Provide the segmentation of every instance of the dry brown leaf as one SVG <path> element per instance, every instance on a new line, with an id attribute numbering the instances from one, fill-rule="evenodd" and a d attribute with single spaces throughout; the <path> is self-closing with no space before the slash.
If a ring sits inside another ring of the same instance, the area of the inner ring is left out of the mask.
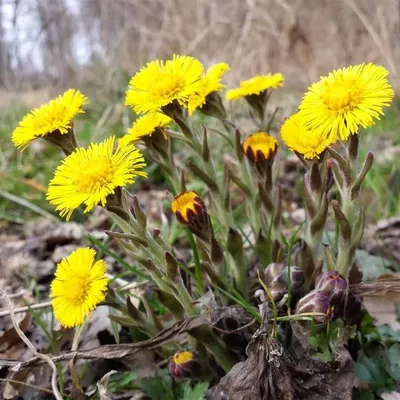
<path id="1" fill-rule="evenodd" d="M 400 304 L 400 274 L 384 274 L 379 276 L 374 281 L 364 282 L 350 286 L 350 289 L 353 294 L 363 297 L 363 303 L 368 312 L 374 319 L 376 326 L 388 325 L 395 330 L 400 330 L 400 323 L 398 320 L 397 304 Z"/>
<path id="2" fill-rule="evenodd" d="M 390 260 L 395 260 L 397 269 L 400 269 L 400 217 L 393 217 L 387 219 L 381 220 L 373 227 L 368 229 L 362 242 L 362 246 L 367 252 L 388 258 Z"/>
<path id="3" fill-rule="evenodd" d="M 349 353 L 344 347 L 338 349 L 337 360 L 338 368 L 333 370 L 329 364 L 314 360 L 310 358 L 297 365 L 293 364 L 284 351 L 282 345 L 270 336 L 267 330 L 268 325 L 267 318 L 268 312 L 262 312 L 263 321 L 259 330 L 255 333 L 246 350 L 247 360 L 236 364 L 229 373 L 222 378 L 219 383 L 207 392 L 206 399 L 215 400 L 227 399 L 232 400 L 296 400 L 300 399 L 317 400 L 351 400 L 354 376 L 352 372 L 353 362 Z"/>
<path id="4" fill-rule="evenodd" d="M 109 377 L 113 374 L 117 373 L 117 371 L 113 370 L 111 370 L 101 378 L 101 379 L 97 384 L 100 400 L 112 400 L 113 398 L 111 394 L 109 393 L 108 389 L 108 385 Z"/>
<path id="5" fill-rule="evenodd" d="M 21 340 L 21 339 L 14 327 L 13 327 L 9 329 L 1 336 L 0 341 L 0 359 L 2 356 L 1 352 L 2 353 L 9 349 L 13 346 L 22 341 Z M 18 324 L 20 328 L 24 333 L 31 321 L 31 317 L 30 313 L 26 313 L 24 314 L 22 319 Z"/>

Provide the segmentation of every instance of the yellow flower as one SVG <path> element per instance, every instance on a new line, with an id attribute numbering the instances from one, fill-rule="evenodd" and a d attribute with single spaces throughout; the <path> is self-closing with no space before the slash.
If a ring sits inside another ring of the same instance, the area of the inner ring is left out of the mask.
<path id="1" fill-rule="evenodd" d="M 139 140 L 145 136 L 151 135 L 157 128 L 161 128 L 170 124 L 172 119 L 161 113 L 157 113 L 155 114 L 147 114 L 141 117 L 134 121 L 132 128 L 128 130 L 128 133 L 124 137 L 120 139 L 120 144 L 123 145 L 130 143 L 135 142 Z"/>
<path id="2" fill-rule="evenodd" d="M 243 152 L 246 156 L 251 162 L 262 162 L 273 158 L 277 150 L 278 142 L 275 138 L 268 134 L 263 132 L 258 132 L 251 135 L 243 142 Z"/>
<path id="3" fill-rule="evenodd" d="M 202 77 L 198 91 L 190 96 L 188 102 L 188 107 L 189 115 L 192 115 L 194 111 L 198 108 L 202 108 L 202 106 L 206 104 L 206 99 L 209 94 L 219 91 L 225 88 L 225 85 L 221 84 L 221 79 L 224 74 L 231 69 L 227 63 L 219 63 L 210 67 L 207 71 L 206 75 Z"/>
<path id="4" fill-rule="evenodd" d="M 85 317 L 89 317 L 91 312 L 104 300 L 107 289 L 108 280 L 105 275 L 106 271 L 106 265 L 103 260 L 95 261 L 96 251 L 89 248 L 79 248 L 61 261 L 57 266 L 55 274 L 55 278 L 51 284 L 51 291 L 50 296 L 55 316 L 60 322 L 62 326 L 69 328 L 75 327 L 83 324 Z"/>
<path id="5" fill-rule="evenodd" d="M 239 82 L 241 87 L 229 90 L 226 95 L 227 100 L 237 100 L 243 97 L 254 95 L 258 95 L 270 89 L 274 89 L 282 86 L 284 79 L 282 73 L 277 73 L 273 74 L 269 73 L 266 75 L 259 75 L 247 80 Z"/>
<path id="6" fill-rule="evenodd" d="M 305 159 L 319 158 L 319 156 L 326 148 L 328 146 L 334 143 L 334 141 L 328 139 L 318 134 L 317 130 L 310 130 L 306 129 L 303 123 L 301 112 L 298 112 L 287 119 L 281 128 L 281 137 L 290 150 L 294 151 L 303 155 Z"/>
<path id="7" fill-rule="evenodd" d="M 23 150 L 33 141 L 37 138 L 44 137 L 56 131 L 62 134 L 67 134 L 72 125 L 72 121 L 78 113 L 83 113 L 82 106 L 87 102 L 87 98 L 80 92 L 70 88 L 68 91 L 38 108 L 32 110 L 24 117 L 12 134 L 12 140 L 15 146 Z"/>
<path id="8" fill-rule="evenodd" d="M 190 224 L 193 218 L 197 216 L 201 216 L 206 209 L 204 202 L 200 198 L 196 192 L 191 191 L 187 192 L 184 192 L 175 197 L 172 203 L 171 207 L 172 211 L 180 222 L 186 224 Z"/>
<path id="9" fill-rule="evenodd" d="M 193 352 L 189 351 L 180 351 L 176 353 L 175 353 L 173 357 L 173 362 L 178 365 L 181 365 L 191 361 L 194 359 L 194 355 Z"/>
<path id="10" fill-rule="evenodd" d="M 305 95 L 299 108 L 306 128 L 311 129 L 317 129 L 320 134 L 333 140 L 339 139 L 347 140 L 350 134 L 356 134 L 360 126 L 368 127 L 374 124 L 373 118 L 379 119 L 379 115 L 383 115 L 382 107 L 390 105 L 394 95 L 394 92 L 387 80 L 388 72 L 385 68 L 369 63 L 349 67 L 333 71 L 316 83 L 312 84 Z"/>
<path id="11" fill-rule="evenodd" d="M 201 63 L 192 57 L 174 55 L 173 59 L 165 62 L 157 60 L 149 63 L 136 74 L 131 80 L 129 84 L 129 89 L 126 94 L 126 104 L 131 106 L 138 113 L 156 112 L 161 108 L 175 101 L 180 105 L 186 106 L 188 99 L 191 95 L 199 90 L 199 84 L 203 71 L 203 67 Z"/>
<path id="12" fill-rule="evenodd" d="M 65 216 L 68 221 L 72 212 L 82 204 L 86 205 L 84 212 L 88 212 L 99 204 L 105 206 L 108 196 L 115 193 L 116 188 L 124 186 L 129 183 L 133 183 L 136 176 L 147 176 L 145 172 L 141 171 L 146 166 L 143 156 L 137 148 L 133 145 L 120 146 L 113 152 L 115 137 L 111 137 L 98 144 L 92 143 L 88 149 L 78 148 L 70 155 L 64 159 L 62 163 L 57 169 L 54 176 L 49 185 L 47 197 L 51 204 L 56 205 L 61 216 Z"/>
<path id="13" fill-rule="evenodd" d="M 171 205 L 172 212 L 174 213 L 178 221 L 183 224 L 194 234 L 201 239 L 209 243 L 212 232 L 212 228 L 205 204 L 200 198 L 196 192 L 190 191 L 182 193 L 175 197 Z"/>
<path id="14" fill-rule="evenodd" d="M 178 381 L 188 377 L 196 375 L 199 371 L 200 366 L 197 359 L 192 351 L 178 351 L 170 358 L 168 364 L 168 368 L 172 376 Z"/>

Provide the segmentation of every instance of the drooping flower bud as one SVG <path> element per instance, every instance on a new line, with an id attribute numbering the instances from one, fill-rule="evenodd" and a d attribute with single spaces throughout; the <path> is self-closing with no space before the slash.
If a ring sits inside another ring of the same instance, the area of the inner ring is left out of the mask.
<path id="1" fill-rule="evenodd" d="M 304 273 L 299 267 L 295 266 L 291 266 L 290 269 L 290 273 L 291 289 L 293 290 L 297 290 L 303 286 L 305 279 Z M 278 278 L 277 279 L 288 287 L 289 283 L 289 267 L 285 267 L 281 272 Z"/>
<path id="2" fill-rule="evenodd" d="M 195 354 L 191 351 L 177 351 L 169 360 L 168 365 L 168 369 L 173 377 L 174 377 L 176 381 L 179 381 L 194 375 L 198 370 L 199 364 L 195 358 Z"/>
<path id="3" fill-rule="evenodd" d="M 316 280 L 315 288 L 324 292 L 329 296 L 331 303 L 335 305 L 339 305 L 344 299 L 347 288 L 347 283 L 344 277 L 336 271 L 326 271 L 319 275 Z"/>
<path id="4" fill-rule="evenodd" d="M 319 323 L 323 323 L 331 318 L 332 310 L 331 303 L 328 295 L 324 292 L 320 290 L 315 289 L 310 292 L 299 300 L 296 307 L 296 314 L 311 313 L 320 313 L 325 315 L 320 315 L 314 316 L 315 321 Z"/>
<path id="5" fill-rule="evenodd" d="M 271 263 L 265 268 L 264 273 L 264 280 L 268 287 L 269 286 L 270 286 L 273 280 L 278 277 L 281 273 L 285 266 L 283 263 Z"/>
<path id="6" fill-rule="evenodd" d="M 252 164 L 260 163 L 264 163 L 268 161 L 272 161 L 277 151 L 278 143 L 276 139 L 267 133 L 263 132 L 258 132 L 251 135 L 244 141 L 242 146 L 243 152 Z"/>
<path id="7" fill-rule="evenodd" d="M 284 296 L 287 292 L 287 288 L 285 284 L 275 279 L 270 286 L 270 291 L 272 298 L 275 302 L 279 302 Z"/>
<path id="8" fill-rule="evenodd" d="M 205 205 L 196 192 L 190 191 L 182 193 L 175 197 L 171 205 L 172 212 L 175 214 L 179 222 L 187 226 L 195 235 L 208 242 L 211 234 L 211 226 L 209 216 Z"/>

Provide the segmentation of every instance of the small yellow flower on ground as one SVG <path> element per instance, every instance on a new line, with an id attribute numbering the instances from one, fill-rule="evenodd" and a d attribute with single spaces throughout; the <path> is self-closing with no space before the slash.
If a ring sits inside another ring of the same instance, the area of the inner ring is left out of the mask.
<path id="1" fill-rule="evenodd" d="M 129 84 L 129 88 L 126 94 L 126 104 L 131 106 L 137 113 L 154 113 L 171 103 L 175 101 L 182 106 L 187 106 L 187 102 L 190 96 L 198 91 L 200 87 L 200 81 L 204 70 L 202 64 L 196 59 L 192 57 L 174 55 L 173 59 L 165 62 L 157 60 L 149 63 L 138 72 L 131 80 Z"/>
<path id="2" fill-rule="evenodd" d="M 184 364 L 193 360 L 194 359 L 194 355 L 193 352 L 189 351 L 181 351 L 174 354 L 173 359 L 174 363 L 178 365 Z"/>
<path id="3" fill-rule="evenodd" d="M 258 132 L 251 135 L 244 141 L 242 146 L 243 152 L 246 156 L 251 162 L 262 162 L 273 158 L 277 150 L 278 142 L 275 138 L 268 134 L 264 132 Z"/>
<path id="4" fill-rule="evenodd" d="M 279 87 L 283 86 L 284 79 L 282 73 L 277 73 L 273 74 L 270 73 L 266 75 L 258 75 L 248 80 L 242 81 L 240 82 L 240 86 L 237 88 L 229 90 L 226 95 L 227 100 L 237 100 L 241 98 L 250 96 L 255 95 L 259 95 L 266 91 L 270 89 L 275 89 Z"/>
<path id="5" fill-rule="evenodd" d="M 38 108 L 32 110 L 24 117 L 12 134 L 12 140 L 15 146 L 23 150 L 33 141 L 38 138 L 47 136 L 54 132 L 64 135 L 68 133 L 71 128 L 74 117 L 79 113 L 84 113 L 82 106 L 87 102 L 87 98 L 80 92 L 70 88 L 68 91 Z"/>
<path id="6" fill-rule="evenodd" d="M 91 312 L 104 300 L 107 289 L 108 280 L 105 275 L 106 271 L 106 263 L 102 260 L 95 261 L 96 251 L 89 248 L 79 248 L 64 259 L 58 264 L 55 274 L 55 278 L 51 285 L 51 291 L 50 295 L 55 316 L 60 322 L 63 327 L 72 328 L 83 324 L 85 317 L 89 317 Z"/>
<path id="7" fill-rule="evenodd" d="M 301 112 L 298 112 L 287 119 L 281 128 L 281 137 L 289 149 L 303 155 L 307 159 L 319 158 L 319 156 L 326 148 L 328 146 L 335 142 L 320 135 L 316 130 L 312 130 L 306 129 L 302 120 Z"/>
<path id="8" fill-rule="evenodd" d="M 111 137 L 98 144 L 92 143 L 88 149 L 82 148 L 77 149 L 62 161 L 49 185 L 47 196 L 50 203 L 57 206 L 56 210 L 68 220 L 74 210 L 82 204 L 86 205 L 84 212 L 88 212 L 99 204 L 105 206 L 108 196 L 115 193 L 116 188 L 121 187 L 134 182 L 135 176 L 148 176 L 142 169 L 146 166 L 144 158 L 140 151 L 133 145 L 118 146 L 114 152 L 115 137 Z"/>
<path id="9" fill-rule="evenodd" d="M 214 92 L 220 91 L 226 87 L 220 82 L 222 77 L 226 72 L 230 70 L 229 64 L 223 63 L 219 63 L 210 67 L 207 71 L 206 75 L 202 77 L 200 86 L 198 91 L 190 96 L 188 102 L 188 111 L 191 116 L 198 107 L 200 109 L 206 104 L 207 96 Z"/>
<path id="10" fill-rule="evenodd" d="M 189 351 L 178 351 L 170 358 L 168 364 L 168 368 L 172 376 L 178 381 L 187 377 L 194 376 L 200 372 L 200 365 L 193 352 Z"/>
<path id="11" fill-rule="evenodd" d="M 141 117 L 134 121 L 132 128 L 129 129 L 127 133 L 124 137 L 119 140 L 122 145 L 135 142 L 146 136 L 151 136 L 154 131 L 158 128 L 163 128 L 161 127 L 168 126 L 172 121 L 172 119 L 161 113 L 154 114 L 147 114 Z"/>
<path id="12" fill-rule="evenodd" d="M 319 134 L 334 141 L 338 139 L 345 140 L 352 134 L 356 134 L 360 126 L 365 128 L 374 124 L 374 118 L 378 119 L 383 113 L 382 108 L 390 104 L 394 96 L 394 92 L 387 80 L 388 72 L 384 67 L 370 63 L 358 65 L 336 70 L 321 78 L 319 82 L 312 84 L 305 95 L 299 108 L 302 114 L 302 118 L 307 129 L 318 130 Z"/>

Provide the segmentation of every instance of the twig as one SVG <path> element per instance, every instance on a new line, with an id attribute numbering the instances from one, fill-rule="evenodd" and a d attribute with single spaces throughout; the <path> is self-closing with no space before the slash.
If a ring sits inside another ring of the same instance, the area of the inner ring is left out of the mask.
<path id="1" fill-rule="evenodd" d="M 54 395 L 53 391 L 42 387 L 31 384 L 21 381 L 10 379 L 4 378 L 0 378 L 0 382 L 4 382 L 6 383 L 8 382 L 14 384 L 23 386 L 39 391 L 53 395 Z"/>
<path id="2" fill-rule="evenodd" d="M 119 291 L 126 291 L 141 286 L 146 283 L 148 283 L 148 281 L 138 283 L 136 282 L 129 282 L 120 278 L 116 278 L 110 274 L 105 275 L 110 279 L 114 279 L 114 282 L 120 286 Z M 32 310 L 42 309 L 51 307 L 51 301 L 47 301 L 41 303 L 33 304 L 13 309 L 14 314 L 25 312 Z M 11 313 L 10 309 L 0 311 L 0 317 L 9 316 Z M 8 295 L 9 299 L 13 295 Z M 22 295 L 22 292 L 17 294 Z M 13 297 L 17 297 L 15 294 Z"/>
<path id="3" fill-rule="evenodd" d="M 17 308 L 14 308 L 12 312 L 16 314 L 28 311 L 32 309 L 35 310 L 35 309 L 39 309 L 51 307 L 51 301 L 47 301 L 42 303 L 34 304 Z M 6 310 L 0 311 L 0 317 L 9 316 L 11 313 L 11 309 Z"/>
<path id="4" fill-rule="evenodd" d="M 9 308 L 10 314 L 15 330 L 21 339 L 33 353 L 36 357 L 41 359 L 47 363 L 51 367 L 52 371 L 52 375 L 51 384 L 54 396 L 58 400 L 64 400 L 58 389 L 57 384 L 57 369 L 55 364 L 52 359 L 48 356 L 44 354 L 38 352 L 20 328 L 15 316 L 13 304 L 3 289 L 0 289 L 0 294 L 6 301 Z"/>
<path id="5" fill-rule="evenodd" d="M 86 350 L 76 351 L 68 351 L 63 353 L 50 356 L 53 362 L 66 361 L 74 359 L 83 359 L 87 360 L 94 359 L 121 359 L 127 356 L 131 356 L 141 351 L 154 349 L 176 339 L 179 335 L 198 328 L 211 325 L 210 316 L 194 316 L 182 321 L 177 322 L 170 327 L 166 328 L 150 339 L 140 342 L 125 344 L 106 345 Z M 37 356 L 33 356 L 29 360 L 23 361 L 0 359 L 0 367 L 12 367 L 14 371 L 31 366 L 35 366 L 43 364 L 44 360 Z"/>

